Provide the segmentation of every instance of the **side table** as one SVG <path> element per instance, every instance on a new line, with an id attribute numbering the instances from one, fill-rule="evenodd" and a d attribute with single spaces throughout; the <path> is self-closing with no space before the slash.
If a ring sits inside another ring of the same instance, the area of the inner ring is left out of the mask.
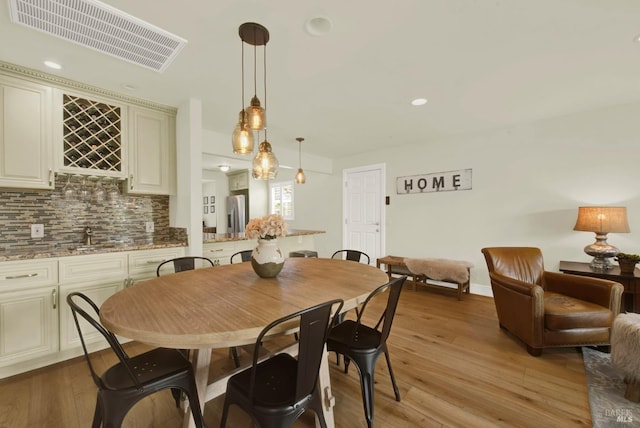
<path id="1" fill-rule="evenodd" d="M 640 307 L 640 271 L 637 267 L 633 274 L 621 274 L 618 266 L 614 266 L 610 269 L 606 271 L 593 270 L 588 263 L 565 261 L 560 261 L 559 270 L 564 273 L 593 277 L 616 281 L 624 286 L 623 300 L 621 312 L 637 312 Z"/>

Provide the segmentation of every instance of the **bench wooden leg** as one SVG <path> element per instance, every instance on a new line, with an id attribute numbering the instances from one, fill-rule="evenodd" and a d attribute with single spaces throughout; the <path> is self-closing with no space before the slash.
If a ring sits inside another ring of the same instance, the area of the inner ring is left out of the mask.
<path id="1" fill-rule="evenodd" d="M 626 399 L 635 402 L 640 402 L 640 382 L 638 382 L 634 379 L 632 379 L 627 383 L 627 387 L 624 395 Z"/>

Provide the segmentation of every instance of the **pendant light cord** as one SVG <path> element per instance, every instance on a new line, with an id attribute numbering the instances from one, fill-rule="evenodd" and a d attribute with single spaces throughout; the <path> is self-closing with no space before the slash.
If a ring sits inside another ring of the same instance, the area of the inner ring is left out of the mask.
<path id="1" fill-rule="evenodd" d="M 266 77 L 267 71 L 266 48 L 267 45 L 265 41 L 264 48 L 263 61 L 263 65 L 264 73 L 263 71 L 264 81 L 264 105 L 265 111 L 267 108 L 267 75 Z"/>
<path id="2" fill-rule="evenodd" d="M 256 44 L 257 46 L 257 27 L 254 26 L 253 31 L 254 29 L 254 96 L 257 96 L 257 80 L 256 76 L 257 70 L 256 59 L 257 61 L 257 55 L 256 53 L 257 49 Z"/>
<path id="3" fill-rule="evenodd" d="M 244 86 L 244 42 L 241 37 L 241 68 L 242 66 L 241 75 L 242 82 L 241 89 L 241 127 L 244 128 L 245 123 L 244 100 L 245 95 Z"/>

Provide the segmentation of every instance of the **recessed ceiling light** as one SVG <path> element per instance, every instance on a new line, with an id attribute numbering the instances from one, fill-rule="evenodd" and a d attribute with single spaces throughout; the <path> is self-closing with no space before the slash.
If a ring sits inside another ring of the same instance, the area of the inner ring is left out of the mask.
<path id="1" fill-rule="evenodd" d="M 219 165 L 219 167 L 220 171 L 225 172 L 229 171 L 230 167 L 229 165 L 223 164 L 221 165 Z"/>
<path id="2" fill-rule="evenodd" d="M 412 99 L 411 104 L 414 106 L 419 106 L 424 105 L 427 103 L 427 99 L 423 98 L 418 98 L 413 100 Z"/>
<path id="3" fill-rule="evenodd" d="M 634 38 L 634 42 L 636 42 L 640 43 L 640 34 L 636 35 Z"/>
<path id="4" fill-rule="evenodd" d="M 318 17 L 311 18 L 305 22 L 305 28 L 308 34 L 315 36 L 323 36 L 329 33 L 331 29 L 332 25 L 331 21 L 325 17 L 320 16 Z"/>
<path id="5" fill-rule="evenodd" d="M 52 69 L 54 69 L 58 70 L 62 68 L 63 67 L 59 64 L 55 62 L 51 61 L 44 61 L 44 65 Z"/>

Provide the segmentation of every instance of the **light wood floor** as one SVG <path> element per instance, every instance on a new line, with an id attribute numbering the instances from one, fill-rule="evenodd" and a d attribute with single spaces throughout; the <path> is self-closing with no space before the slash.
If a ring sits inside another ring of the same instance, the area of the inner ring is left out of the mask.
<path id="1" fill-rule="evenodd" d="M 432 291 L 407 289 L 403 291 L 389 342 L 391 358 L 403 401 L 395 402 L 384 358 L 379 359 L 376 374 L 375 407 L 375 423 L 377 427 L 409 428 L 422 427 L 551 427 L 591 426 L 582 356 L 576 348 L 569 348 L 546 351 L 538 358 L 529 356 L 522 344 L 499 329 L 492 299 L 468 294 L 461 303 L 452 295 Z M 91 425 L 96 393 L 84 360 L 76 359 L 50 367 L 0 381 L 0 427 L 84 428 Z M 336 398 L 335 419 L 337 428 L 365 427 L 357 370 L 352 368 L 347 376 L 335 364 L 335 355 L 330 354 L 332 387 Z M 125 427 L 179 427 L 181 418 L 167 390 L 144 400 L 131 410 L 125 422 Z M 205 409 L 205 418 L 208 428 L 219 426 L 221 398 L 208 403 Z M 223 371 L 232 366 L 227 352 L 214 352 L 212 372 Z M 232 406 L 230 427 L 252 426 L 247 417 Z M 312 415 L 304 415 L 295 427 L 314 427 Z M 102 351 L 100 359 L 106 367 L 115 362 L 111 356 Z M 145 345 L 128 344 L 127 349 L 132 354 L 145 350 Z"/>

